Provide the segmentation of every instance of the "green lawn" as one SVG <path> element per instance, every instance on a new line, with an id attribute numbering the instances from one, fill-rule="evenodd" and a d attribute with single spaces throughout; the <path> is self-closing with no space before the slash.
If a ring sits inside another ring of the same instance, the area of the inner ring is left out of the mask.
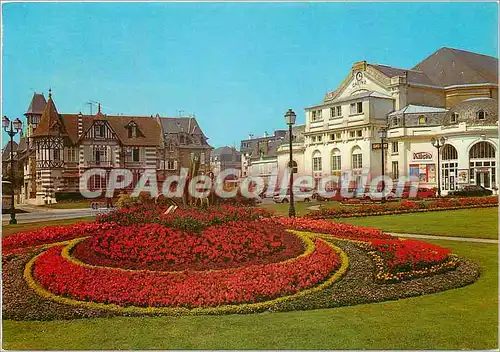
<path id="1" fill-rule="evenodd" d="M 490 208 L 484 208 L 418 213 L 413 213 L 393 215 L 352 218 L 335 219 L 336 222 L 342 222 L 362 226 L 377 228 L 389 232 L 442 235 L 496 239 L 498 238 L 498 208 L 494 207 Z"/>
<path id="2" fill-rule="evenodd" d="M 4 321 L 3 330 L 4 348 L 9 349 L 313 349 L 498 349 L 497 333 L 498 325 L 498 254 L 496 245 L 447 241 L 428 241 L 450 248 L 460 255 L 479 261 L 483 270 L 481 278 L 473 285 L 436 294 L 390 302 L 322 310 L 248 315 L 183 317 L 116 318 L 86 319 L 69 321 L 27 322 Z"/>
<path id="3" fill-rule="evenodd" d="M 310 202 L 295 202 L 296 215 L 303 215 L 310 212 L 309 207 L 317 207 L 318 205 L 324 208 L 333 208 L 342 206 L 339 202 L 334 201 L 330 201 L 326 202 L 327 201 L 319 202 L 314 201 Z M 289 203 L 274 203 L 270 204 L 262 204 L 258 206 L 278 215 L 288 216 L 289 207 Z"/>
<path id="4" fill-rule="evenodd" d="M 87 201 L 69 202 L 68 201 L 64 202 L 63 201 L 53 204 L 43 205 L 39 206 L 40 208 L 61 209 L 86 209 L 90 208 L 91 201 L 85 200 Z"/>
<path id="5" fill-rule="evenodd" d="M 29 230 L 33 230 L 41 227 L 52 226 L 66 225 L 73 224 L 77 222 L 88 221 L 94 220 L 96 218 L 92 216 L 88 217 L 79 218 L 71 219 L 55 220 L 49 221 L 37 222 L 20 224 L 12 225 L 8 225 L 2 224 L 2 236 L 4 237 L 20 232 L 28 231 Z"/>

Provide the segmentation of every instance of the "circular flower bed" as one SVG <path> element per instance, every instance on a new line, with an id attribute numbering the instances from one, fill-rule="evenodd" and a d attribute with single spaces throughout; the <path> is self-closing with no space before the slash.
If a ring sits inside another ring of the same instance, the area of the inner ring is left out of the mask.
<path id="1" fill-rule="evenodd" d="M 142 208 L 124 209 L 101 217 L 95 222 L 62 227 L 55 227 L 14 235 L 3 239 L 4 257 L 5 302 L 4 309 L 6 316 L 27 319 L 42 319 L 60 316 L 105 316 L 111 312 L 115 314 L 203 314 L 246 313 L 262 311 L 318 308 L 404 297 L 462 286 L 474 281 L 478 275 L 478 270 L 446 249 L 420 241 L 398 239 L 377 230 L 307 218 L 274 218 L 261 210 L 228 206 L 203 210 L 188 209 L 165 215 L 162 206 L 147 206 Z M 54 313 L 53 309 L 33 308 L 32 304 L 42 299 L 51 301 L 49 307 L 64 310 L 64 314 Z M 342 295 L 337 285 L 358 288 L 356 296 Z M 26 292 L 27 299 L 16 298 L 21 302 L 14 304 L 9 300 L 19 291 Z M 396 290 L 383 288 L 391 285 L 398 285 Z M 358 260 L 366 268 L 359 272 Z M 343 284 L 345 275 L 350 282 Z M 419 291 L 414 288 L 423 286 L 427 285 Z"/>
<path id="2" fill-rule="evenodd" d="M 201 233 L 178 230 L 157 223 L 141 224 L 117 227 L 95 235 L 77 245 L 72 252 L 73 256 L 83 262 L 97 265 L 130 269 L 171 270 L 196 270 L 225 268 L 277 262 L 296 257 L 304 251 L 303 241 L 293 234 L 286 232 L 285 227 L 272 221 L 267 221 L 264 227 L 260 221 L 252 221 L 230 222 L 206 228 Z"/>

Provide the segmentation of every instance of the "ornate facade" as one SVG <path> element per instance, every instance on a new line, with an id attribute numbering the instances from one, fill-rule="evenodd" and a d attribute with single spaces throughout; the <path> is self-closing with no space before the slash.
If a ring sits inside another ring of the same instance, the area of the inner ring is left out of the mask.
<path id="1" fill-rule="evenodd" d="M 201 172 L 210 171 L 210 153 L 212 149 L 194 117 L 130 116 L 112 116 L 101 113 L 100 105 L 96 115 L 70 114 L 59 114 L 50 91 L 47 102 L 42 94 L 35 94 L 26 115 L 27 121 L 27 135 L 21 139 L 20 159 L 24 165 L 24 186 L 21 191 L 22 202 L 37 204 L 48 204 L 56 202 L 56 194 L 71 193 L 78 193 L 80 176 L 87 170 L 94 168 L 104 169 L 108 175 L 112 169 L 119 168 L 127 169 L 132 172 L 133 180 L 129 189 L 131 190 L 144 171 L 149 169 L 156 171 L 159 183 L 169 175 L 178 174 L 182 167 L 189 167 L 190 157 L 194 154 L 198 155 L 201 161 Z M 105 189 L 107 177 L 92 177 L 88 186 L 91 189 Z"/>
<path id="2" fill-rule="evenodd" d="M 403 69 L 362 61 L 354 64 L 346 78 L 336 90 L 327 93 L 321 103 L 306 108 L 305 149 L 303 154 L 304 164 L 300 169 L 316 178 L 326 175 L 346 175 L 350 172 L 357 184 L 369 182 L 371 177 L 381 174 L 382 169 L 396 181 L 402 176 L 416 176 L 424 187 L 437 187 L 437 171 L 441 172 L 441 188 L 444 194 L 468 184 L 476 184 L 491 189 L 498 188 L 498 124 L 498 59 L 492 57 L 450 48 L 441 48 L 411 69 Z M 439 169 L 437 151 L 430 142 L 433 137 L 445 137 L 446 144 L 441 150 Z M 383 165 L 378 131 L 387 129 L 385 156 Z M 364 174 L 372 175 L 363 179 Z"/>

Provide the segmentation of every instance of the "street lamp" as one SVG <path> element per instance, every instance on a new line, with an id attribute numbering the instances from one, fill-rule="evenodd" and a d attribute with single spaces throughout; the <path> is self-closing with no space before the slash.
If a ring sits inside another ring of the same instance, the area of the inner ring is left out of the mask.
<path id="1" fill-rule="evenodd" d="M 3 128 L 8 134 L 10 138 L 10 170 L 11 192 L 11 207 L 10 211 L 11 215 L 10 219 L 9 224 L 17 224 L 17 221 L 15 217 L 14 194 L 14 171 L 13 138 L 16 134 L 20 132 L 22 128 L 22 121 L 18 118 L 12 121 L 6 116 L 4 116 L 2 122 Z"/>
<path id="2" fill-rule="evenodd" d="M 382 165 L 381 165 L 382 185 L 382 192 L 385 192 L 385 179 L 384 181 L 385 173 L 385 164 L 384 145 L 384 141 L 387 137 L 387 129 L 383 127 L 379 130 L 378 134 L 381 140 L 381 161 Z M 382 202 L 384 202 L 385 198 L 382 194 Z"/>
<path id="3" fill-rule="evenodd" d="M 443 137 L 437 138 L 433 137 L 431 140 L 432 145 L 437 149 L 437 165 L 438 163 L 437 171 L 438 179 L 437 177 L 438 189 L 438 197 L 442 196 L 441 195 L 440 171 L 440 148 L 444 146 L 446 141 L 447 140 Z"/>
<path id="4" fill-rule="evenodd" d="M 293 163 L 292 140 L 292 127 L 295 123 L 296 119 L 296 115 L 292 109 L 288 109 L 285 115 L 285 120 L 289 128 L 289 157 L 290 179 L 289 187 L 290 191 L 289 216 L 290 217 L 295 217 L 294 199 L 293 194 Z"/>

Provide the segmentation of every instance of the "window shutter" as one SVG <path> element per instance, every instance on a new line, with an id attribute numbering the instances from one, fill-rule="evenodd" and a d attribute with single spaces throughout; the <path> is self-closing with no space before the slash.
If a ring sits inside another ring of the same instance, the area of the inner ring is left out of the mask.
<path id="1" fill-rule="evenodd" d="M 90 146 L 84 146 L 84 160 L 88 161 L 92 160 L 91 155 L 91 151 Z"/>
<path id="2" fill-rule="evenodd" d="M 145 154 L 145 147 L 140 147 L 139 150 L 139 162 L 143 162 L 147 161 L 144 159 L 146 159 Z"/>

